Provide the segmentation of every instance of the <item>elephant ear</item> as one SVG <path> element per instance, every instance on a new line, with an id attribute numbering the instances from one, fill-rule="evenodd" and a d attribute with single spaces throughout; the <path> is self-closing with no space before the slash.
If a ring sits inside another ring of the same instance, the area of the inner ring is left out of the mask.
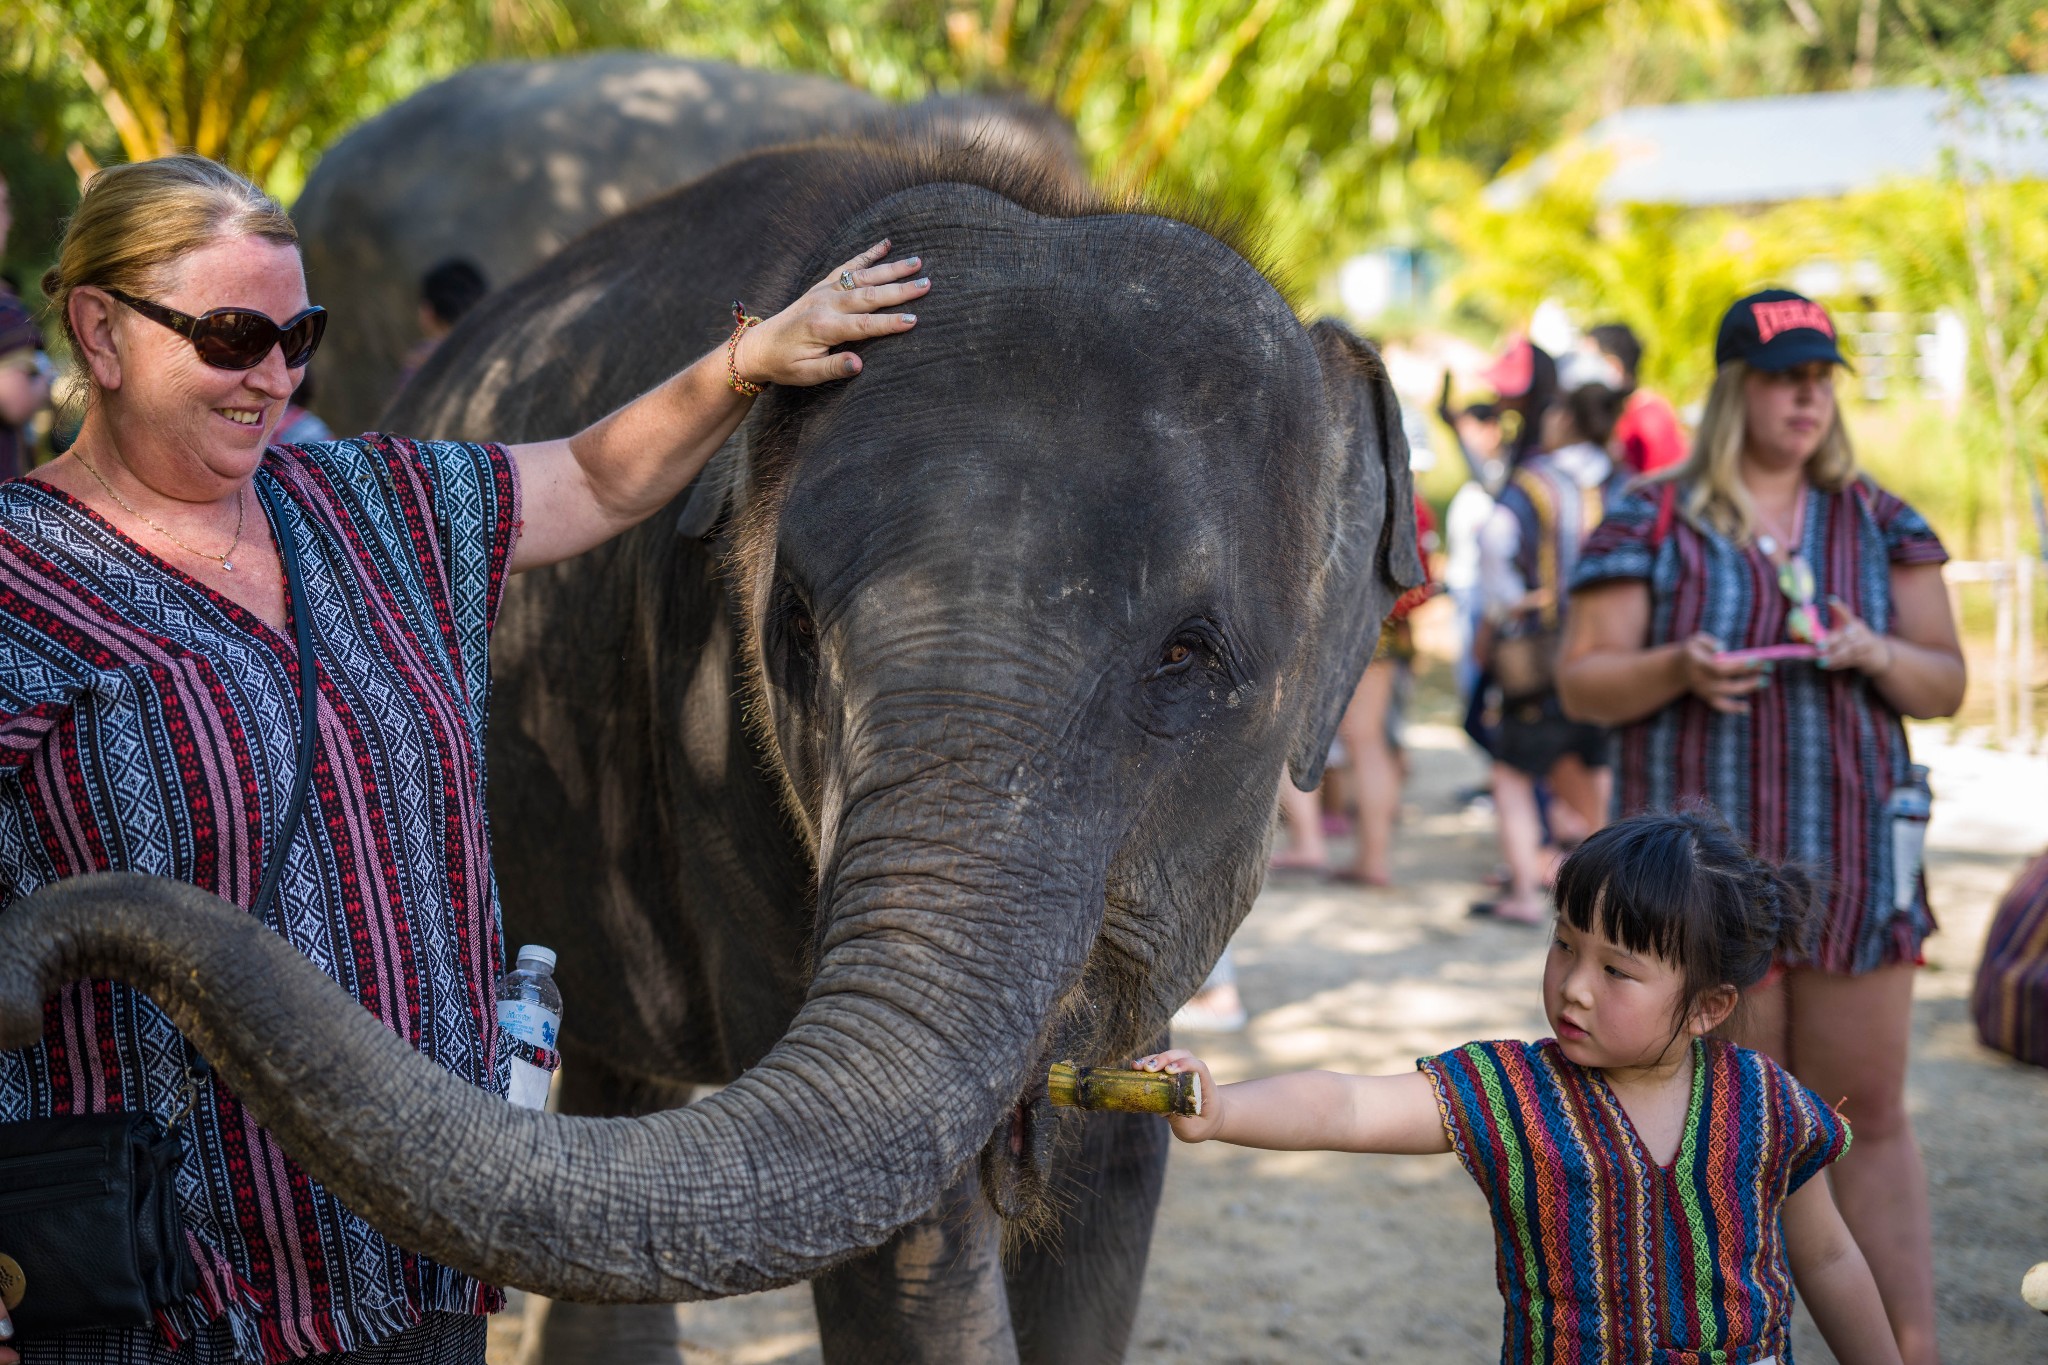
<path id="1" fill-rule="evenodd" d="M 1317 787 L 1338 724 L 1375 650 L 1386 613 L 1402 591 L 1423 582 L 1424 572 L 1417 542 L 1408 444 L 1402 427 L 1399 404 L 1377 350 L 1339 324 L 1325 318 L 1310 328 L 1322 369 L 1328 422 L 1335 437 L 1324 449 L 1330 466 L 1316 483 L 1325 490 L 1325 538 L 1305 673 L 1311 692 L 1303 725 L 1288 756 L 1294 784 L 1304 791 Z"/>
<path id="2" fill-rule="evenodd" d="M 748 473 L 747 426 L 744 422 L 719 449 L 682 494 L 683 504 L 676 523 L 677 534 L 685 538 L 714 539 L 738 508 Z"/>

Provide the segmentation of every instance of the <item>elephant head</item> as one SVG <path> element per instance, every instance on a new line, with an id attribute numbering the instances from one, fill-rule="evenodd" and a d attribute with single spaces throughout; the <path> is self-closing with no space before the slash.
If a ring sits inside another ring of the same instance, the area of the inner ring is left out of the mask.
<path id="1" fill-rule="evenodd" d="M 799 245 L 794 269 L 761 258 L 749 289 L 772 302 L 883 235 L 927 260 L 936 284 L 914 333 L 869 345 L 856 382 L 768 395 L 703 485 L 725 539 L 751 719 L 815 863 L 813 962 L 802 1008 L 767 1056 L 722 1091 L 686 1108 L 625 1120 L 514 1111 L 412 1054 L 278 939 L 193 889 L 115 876 L 57 885 L 0 915 L 0 1046 L 33 1038 L 42 991 L 79 974 L 119 975 L 150 991 L 306 1167 L 396 1240 L 471 1273 L 570 1299 L 646 1302 L 745 1292 L 814 1275 L 918 1217 L 986 1148 L 997 1202 L 1028 1202 L 1032 1153 L 1044 1145 L 1044 1065 L 1056 1057 L 1111 1058 L 1149 1042 L 1208 970 L 1259 887 L 1282 767 L 1310 786 L 1390 602 L 1418 576 L 1405 442 L 1374 351 L 1331 323 L 1305 328 L 1266 277 L 1214 231 L 1142 206 L 1110 204 L 994 156 L 935 158 L 840 146 L 772 153 L 714 176 L 584 239 L 491 307 L 500 358 L 540 343 L 518 321 L 534 315 L 593 373 L 634 392 L 624 315 L 717 317 L 723 273 L 649 286 L 651 242 L 691 213 L 747 214 L 730 240 Z M 493 342 L 436 360 L 443 374 L 493 372 Z"/>

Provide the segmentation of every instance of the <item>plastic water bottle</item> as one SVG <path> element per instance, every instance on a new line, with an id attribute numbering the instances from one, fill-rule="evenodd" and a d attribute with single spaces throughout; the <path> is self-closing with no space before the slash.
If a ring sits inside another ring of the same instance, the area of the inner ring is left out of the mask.
<path id="1" fill-rule="evenodd" d="M 1894 909 L 1901 912 L 1910 908 L 1917 896 L 1931 806 L 1931 792 L 1928 767 L 1912 764 L 1905 780 L 1890 793 L 1886 803 L 1892 839 L 1893 865 Z"/>
<path id="2" fill-rule="evenodd" d="M 500 1029 L 534 1046 L 556 1050 L 562 1010 L 562 997 L 551 973 L 557 961 L 555 951 L 540 945 L 523 945 L 518 951 L 514 969 L 503 976 L 497 985 L 497 1019 Z M 544 1109 L 553 1073 L 515 1056 L 510 1061 L 509 1102 L 517 1106 Z"/>

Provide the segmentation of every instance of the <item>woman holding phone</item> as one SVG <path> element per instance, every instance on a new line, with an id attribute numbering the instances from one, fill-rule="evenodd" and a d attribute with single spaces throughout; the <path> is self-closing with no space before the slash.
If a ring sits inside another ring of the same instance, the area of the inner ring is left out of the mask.
<path id="1" fill-rule="evenodd" d="M 1934 924 L 1912 841 L 1893 842 L 1891 793 L 1914 782 L 1902 719 L 1952 715 L 1964 696 L 1965 670 L 1939 567 L 1948 555 L 1922 516 L 1859 472 L 1832 390 L 1840 355 L 1831 321 L 1819 304 L 1779 289 L 1740 299 L 1723 319 L 1716 348 L 1717 374 L 1690 459 L 1632 492 L 1594 531 L 1576 567 L 1558 688 L 1568 713 L 1618 729 L 1617 810 L 1621 814 L 1711 804 L 1763 859 L 1805 865 L 1826 885 L 1817 931 L 1752 996 L 1741 1041 L 1772 1054 L 1806 1085 L 1842 1103 L 1857 1128 L 1854 1149 L 1831 1176 L 1839 1206 L 1870 1262 L 1906 1362 L 1937 1360 L 1926 1178 L 1903 1101 L 1913 973 Z"/>

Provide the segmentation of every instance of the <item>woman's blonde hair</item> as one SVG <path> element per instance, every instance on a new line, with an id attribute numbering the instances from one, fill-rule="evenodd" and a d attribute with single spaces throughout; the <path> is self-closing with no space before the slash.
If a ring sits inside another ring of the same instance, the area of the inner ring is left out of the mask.
<path id="1" fill-rule="evenodd" d="M 1681 491 L 1680 509 L 1694 522 L 1709 527 L 1742 545 L 1755 537 L 1754 506 L 1740 477 L 1740 462 L 1747 435 L 1747 410 L 1745 382 L 1751 368 L 1738 358 L 1719 366 L 1688 459 L 1653 482 L 1674 482 Z M 1854 453 L 1837 405 L 1830 427 L 1805 469 L 1809 482 L 1822 492 L 1839 492 L 1859 476 Z"/>
<path id="2" fill-rule="evenodd" d="M 173 264 L 185 255 L 225 237 L 249 234 L 280 245 L 296 245 L 299 237 L 288 215 L 272 197 L 232 170 L 200 155 L 180 154 L 148 161 L 111 166 L 94 174 L 74 214 L 66 224 L 56 264 L 43 275 L 41 284 L 76 356 L 82 355 L 68 312 L 72 293 L 81 285 L 113 288 L 145 299 L 164 286 Z"/>

